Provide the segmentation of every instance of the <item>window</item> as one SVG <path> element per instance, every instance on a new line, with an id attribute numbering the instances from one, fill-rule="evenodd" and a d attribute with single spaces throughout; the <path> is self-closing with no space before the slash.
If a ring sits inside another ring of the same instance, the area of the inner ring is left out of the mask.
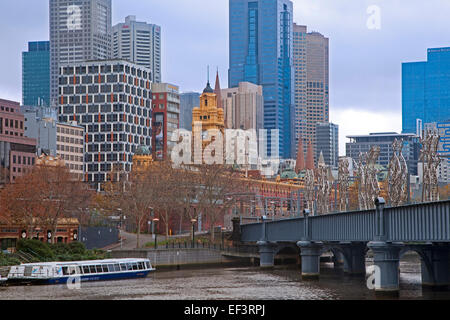
<path id="1" fill-rule="evenodd" d="M 95 266 L 89 266 L 90 273 L 96 273 L 96 269 Z"/>
<path id="2" fill-rule="evenodd" d="M 132 269 L 134 270 L 138 270 L 138 267 L 137 263 L 133 263 L 132 265 Z"/>
<path id="3" fill-rule="evenodd" d="M 147 270 L 148 269 L 150 269 L 150 263 L 149 262 L 145 262 Z"/>
<path id="4" fill-rule="evenodd" d="M 108 272 L 114 272 L 114 265 L 111 264 L 107 266 L 108 270 Z"/>
<path id="5" fill-rule="evenodd" d="M 115 264 L 114 267 L 114 271 L 118 272 L 119 270 L 120 272 L 120 268 L 119 264 Z"/>
<path id="6" fill-rule="evenodd" d="M 102 273 L 103 271 L 102 266 L 101 265 L 97 265 L 96 268 L 97 273 Z"/>
<path id="7" fill-rule="evenodd" d="M 120 264 L 120 267 L 121 271 L 126 271 L 127 269 L 127 265 L 125 264 Z"/>
<path id="8" fill-rule="evenodd" d="M 103 265 L 102 268 L 103 268 L 103 272 L 107 273 L 108 271 L 108 266 L 107 265 Z"/>

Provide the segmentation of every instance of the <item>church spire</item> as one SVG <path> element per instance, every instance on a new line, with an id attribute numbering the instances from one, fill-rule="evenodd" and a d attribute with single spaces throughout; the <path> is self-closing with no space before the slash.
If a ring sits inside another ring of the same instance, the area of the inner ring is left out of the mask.
<path id="1" fill-rule="evenodd" d="M 216 80 L 214 93 L 216 94 L 217 98 L 217 107 L 221 109 L 223 109 L 223 106 L 221 96 L 221 90 L 219 76 L 218 67 L 217 69 Z"/>
<path id="2" fill-rule="evenodd" d="M 297 156 L 296 166 L 295 170 L 297 174 L 304 170 L 305 170 L 306 166 L 305 165 L 305 159 L 303 145 L 303 140 L 301 136 L 299 136 L 299 140 Z"/>
<path id="3" fill-rule="evenodd" d="M 315 169 L 314 160 L 313 147 L 311 141 L 312 140 L 309 140 L 308 145 L 307 153 L 306 168 L 308 170 L 313 170 Z"/>

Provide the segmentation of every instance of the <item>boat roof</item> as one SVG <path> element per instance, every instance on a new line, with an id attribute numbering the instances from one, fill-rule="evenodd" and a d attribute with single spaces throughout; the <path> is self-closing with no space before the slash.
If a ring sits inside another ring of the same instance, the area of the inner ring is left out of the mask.
<path id="1" fill-rule="evenodd" d="M 42 266 L 63 265 L 88 265 L 107 264 L 128 263 L 138 262 L 149 261 L 149 259 L 139 258 L 129 258 L 125 259 L 117 259 L 95 260 L 77 261 L 55 262 L 49 262 L 33 263 L 21 264 L 21 266 Z"/>

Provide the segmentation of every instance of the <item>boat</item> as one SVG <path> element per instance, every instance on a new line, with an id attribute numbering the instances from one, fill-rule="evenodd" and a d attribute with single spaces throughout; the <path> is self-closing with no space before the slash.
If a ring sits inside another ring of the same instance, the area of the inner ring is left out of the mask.
<path id="1" fill-rule="evenodd" d="M 151 272 L 155 270 L 148 259 L 109 259 L 107 260 L 75 261 L 69 262 L 29 263 L 11 267 L 8 275 L 6 284 L 35 284 L 39 285 L 52 284 L 65 284 L 70 281 L 74 282 L 101 281 L 138 278 L 145 278 Z"/>

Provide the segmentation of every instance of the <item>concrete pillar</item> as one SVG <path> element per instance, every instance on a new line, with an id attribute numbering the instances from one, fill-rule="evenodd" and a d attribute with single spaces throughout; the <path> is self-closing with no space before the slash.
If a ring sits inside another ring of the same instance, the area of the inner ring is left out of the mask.
<path id="1" fill-rule="evenodd" d="M 362 243 L 351 243 L 349 244 L 343 244 L 343 250 L 345 255 L 344 260 L 344 272 L 353 275 L 366 275 L 365 254 L 366 245 Z"/>
<path id="2" fill-rule="evenodd" d="M 301 241 L 297 243 L 301 250 L 301 258 L 302 278 L 306 280 L 315 280 L 319 279 L 320 273 L 320 262 L 321 250 L 323 245 L 320 243 L 315 243 L 308 241 Z"/>
<path id="3" fill-rule="evenodd" d="M 277 244 L 272 242 L 262 241 L 256 242 L 259 247 L 260 259 L 260 267 L 263 268 L 272 268 L 274 265 L 274 259 L 276 252 Z"/>
<path id="4" fill-rule="evenodd" d="M 423 253 L 426 258 L 422 257 L 422 286 L 426 288 L 441 290 L 448 290 L 450 285 L 450 265 L 449 246 L 431 246 L 423 249 Z"/>
<path id="5" fill-rule="evenodd" d="M 375 277 L 375 289 L 376 293 L 386 295 L 399 295 L 399 271 L 400 251 L 404 244 L 396 243 L 389 243 L 380 241 L 378 242 L 371 242 L 367 245 L 372 250 L 374 255 Z"/>
<path id="6" fill-rule="evenodd" d="M 333 250 L 334 259 L 333 257 L 334 267 L 337 268 L 342 268 L 344 265 L 344 258 L 343 253 L 337 250 Z"/>

